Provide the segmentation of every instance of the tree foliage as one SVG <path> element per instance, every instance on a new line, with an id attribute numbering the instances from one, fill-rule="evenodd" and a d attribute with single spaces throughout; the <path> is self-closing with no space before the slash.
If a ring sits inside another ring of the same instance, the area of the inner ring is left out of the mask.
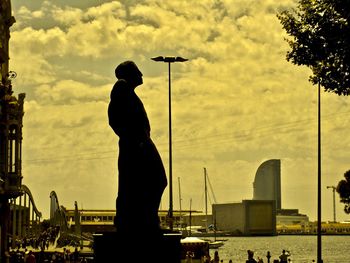
<path id="1" fill-rule="evenodd" d="M 344 203 L 345 204 L 344 211 L 349 214 L 350 212 L 350 170 L 348 170 L 344 175 L 345 179 L 342 180 L 338 183 L 336 191 L 339 193 L 340 198 L 340 202 Z"/>
<path id="2" fill-rule="evenodd" d="M 309 80 L 314 84 L 320 83 L 326 91 L 335 93 L 339 95 L 350 95 L 350 0 L 299 0 L 297 9 L 289 11 L 283 11 L 277 15 L 283 27 L 291 38 L 286 39 L 292 50 L 287 52 L 287 60 L 297 65 L 306 65 L 311 69 L 313 74 Z"/>

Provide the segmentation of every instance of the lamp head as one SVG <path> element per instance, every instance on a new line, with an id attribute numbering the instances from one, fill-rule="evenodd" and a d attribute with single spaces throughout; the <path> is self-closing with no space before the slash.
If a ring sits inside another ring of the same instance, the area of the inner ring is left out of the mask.
<path id="1" fill-rule="evenodd" d="M 174 57 L 168 56 L 166 57 L 160 56 L 151 58 L 153 60 L 157 62 L 165 62 L 169 63 L 178 62 L 184 62 L 189 60 L 181 57 Z"/>
<path id="2" fill-rule="evenodd" d="M 181 57 L 176 57 L 175 60 L 177 62 L 184 62 L 189 60 Z"/>
<path id="3" fill-rule="evenodd" d="M 163 56 L 160 56 L 151 58 L 153 60 L 159 62 L 160 61 L 164 61 L 164 57 Z"/>

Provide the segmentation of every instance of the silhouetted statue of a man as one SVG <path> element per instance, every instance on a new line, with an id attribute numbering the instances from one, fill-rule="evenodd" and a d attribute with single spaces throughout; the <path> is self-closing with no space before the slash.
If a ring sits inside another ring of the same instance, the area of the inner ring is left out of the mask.
<path id="1" fill-rule="evenodd" d="M 160 234 L 160 229 L 158 211 L 162 195 L 167 183 L 164 167 L 160 156 L 155 146 L 150 137 L 150 124 L 144 106 L 134 90 L 143 83 L 142 74 L 134 62 L 130 61 L 126 61 L 117 66 L 115 70 L 115 74 L 118 79 L 111 92 L 108 111 L 109 123 L 113 130 L 119 136 L 118 181 L 118 195 L 116 203 L 116 216 L 115 223 L 118 233 L 127 235 L 137 233 Z"/>

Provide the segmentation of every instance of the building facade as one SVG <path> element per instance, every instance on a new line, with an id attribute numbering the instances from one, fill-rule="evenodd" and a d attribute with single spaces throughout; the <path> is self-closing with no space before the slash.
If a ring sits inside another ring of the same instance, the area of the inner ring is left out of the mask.
<path id="1" fill-rule="evenodd" d="M 9 46 L 10 32 L 9 28 L 12 26 L 15 21 L 15 20 L 11 13 L 11 4 L 10 0 L 1 0 L 0 7 L 0 52 L 1 82 L 4 83 L 7 77 L 9 69 Z"/>
<path id="2" fill-rule="evenodd" d="M 15 199 L 23 194 L 21 187 L 22 181 L 22 133 L 23 107 L 25 94 L 19 94 L 17 99 L 13 94 L 11 80 L 17 75 L 13 72 L 9 71 L 9 50 L 10 28 L 16 20 L 12 15 L 10 0 L 1 0 L 0 5 L 0 71 L 1 75 L 0 84 L 0 212 L 0 245 L 0 258 L 5 258 L 5 254 L 8 249 L 9 236 L 11 232 L 9 228 L 11 215 L 10 200 Z"/>
<path id="3" fill-rule="evenodd" d="M 281 209 L 281 161 L 278 159 L 273 159 L 266 161 L 260 165 L 256 172 L 255 179 L 253 185 L 254 190 L 253 195 L 253 200 L 275 200 L 276 204 L 276 209 L 279 210 Z"/>
<path id="4" fill-rule="evenodd" d="M 114 209 L 68 209 L 61 206 L 62 215 L 64 216 L 64 220 L 51 220 L 54 226 L 59 226 L 64 228 L 63 224 L 67 224 L 67 228 L 75 232 L 77 226 L 79 225 L 80 231 L 82 233 L 88 233 L 111 232 L 115 231 L 114 221 L 116 210 Z M 174 226 L 179 229 L 183 226 L 185 227 L 189 225 L 189 211 L 179 211 L 175 210 L 173 213 Z M 158 214 L 160 221 L 161 227 L 164 229 L 168 228 L 169 224 L 168 219 L 168 210 L 159 210 Z M 193 215 L 192 219 L 192 223 L 199 223 L 199 221 L 204 225 L 204 216 L 200 217 L 200 219 L 197 218 L 198 211 L 190 211 Z M 211 223 L 211 216 L 208 216 L 209 219 Z M 135 225 L 135 229 L 139 226 Z"/>
<path id="5" fill-rule="evenodd" d="M 240 203 L 214 204 L 212 207 L 214 220 L 216 223 L 216 228 L 219 230 L 229 232 L 235 235 L 244 235 L 253 236 L 262 235 L 276 235 L 276 206 L 274 200 L 244 200 Z"/>

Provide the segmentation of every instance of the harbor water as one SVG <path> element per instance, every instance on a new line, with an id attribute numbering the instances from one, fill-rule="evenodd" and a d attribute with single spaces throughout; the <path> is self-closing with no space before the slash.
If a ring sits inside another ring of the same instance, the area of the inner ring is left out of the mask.
<path id="1" fill-rule="evenodd" d="M 313 236 L 283 235 L 284 236 L 262 237 L 227 237 L 224 245 L 218 249 L 220 260 L 222 259 L 224 263 L 228 263 L 231 258 L 233 262 L 244 262 L 247 258 L 247 250 L 254 250 L 254 259 L 262 258 L 265 263 L 267 262 L 267 251 L 270 251 L 271 257 L 270 262 L 279 257 L 283 249 L 290 251 L 292 263 L 310 263 L 317 259 L 317 236 Z M 350 236 L 341 236 L 322 236 L 322 258 L 324 263 L 350 263 Z M 211 257 L 213 256 L 215 250 L 210 250 Z"/>

